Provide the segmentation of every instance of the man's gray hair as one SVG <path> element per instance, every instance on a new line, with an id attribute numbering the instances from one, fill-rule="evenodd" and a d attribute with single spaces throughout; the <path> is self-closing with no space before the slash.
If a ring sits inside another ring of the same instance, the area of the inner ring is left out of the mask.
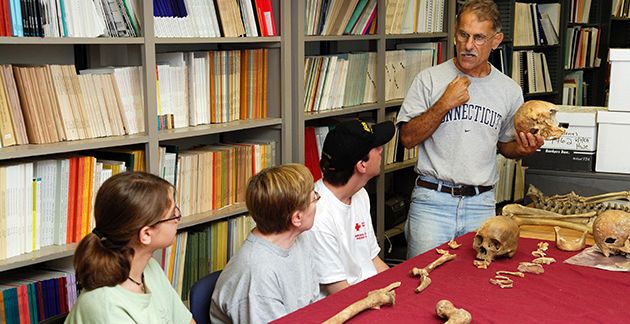
<path id="1" fill-rule="evenodd" d="M 460 8 L 457 17 L 457 21 L 458 25 L 461 14 L 467 11 L 470 11 L 474 13 L 480 21 L 487 21 L 489 20 L 492 24 L 495 32 L 501 32 L 502 25 L 498 8 L 494 0 L 466 0 Z"/>

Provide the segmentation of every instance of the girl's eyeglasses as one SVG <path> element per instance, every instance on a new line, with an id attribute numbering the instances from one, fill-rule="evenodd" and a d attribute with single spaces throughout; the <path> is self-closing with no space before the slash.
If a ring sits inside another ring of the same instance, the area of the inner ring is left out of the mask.
<path id="1" fill-rule="evenodd" d="M 151 225 L 151 227 L 155 226 L 161 223 L 167 222 L 172 220 L 176 220 L 176 222 L 178 222 L 180 221 L 182 217 L 181 212 L 178 206 L 175 206 L 173 213 L 173 216 L 166 219 L 161 220 Z"/>

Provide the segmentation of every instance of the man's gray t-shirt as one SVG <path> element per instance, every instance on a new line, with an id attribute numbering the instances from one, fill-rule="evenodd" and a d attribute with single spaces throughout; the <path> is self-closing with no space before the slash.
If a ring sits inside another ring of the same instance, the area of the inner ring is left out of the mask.
<path id="1" fill-rule="evenodd" d="M 498 180 L 496 161 L 497 142 L 509 142 L 515 139 L 515 132 L 513 124 L 513 117 L 516 111 L 523 103 L 522 91 L 518 84 L 492 66 L 489 75 L 479 78 L 467 76 L 471 82 L 468 88 L 470 100 L 466 103 L 450 110 L 443 119 L 440 125 L 432 135 L 419 145 L 418 161 L 415 169 L 418 174 L 428 176 L 457 184 L 472 185 L 494 185 Z M 442 95 L 451 81 L 458 75 L 466 75 L 457 69 L 452 59 L 439 65 L 420 72 L 415 78 L 405 98 L 397 118 L 397 125 L 403 122 L 407 122 L 430 108 Z"/>
<path id="2" fill-rule="evenodd" d="M 211 323 L 266 323 L 314 302 L 318 298 L 319 288 L 308 238 L 309 232 L 304 232 L 298 236 L 292 247 L 286 250 L 268 241 L 250 233 L 241 248 L 225 267 L 220 276 L 213 294 L 210 310 Z"/>

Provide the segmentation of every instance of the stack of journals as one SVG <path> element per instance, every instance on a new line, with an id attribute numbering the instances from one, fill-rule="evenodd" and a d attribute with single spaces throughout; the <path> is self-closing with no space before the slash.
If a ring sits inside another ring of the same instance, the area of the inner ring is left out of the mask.
<path id="1" fill-rule="evenodd" d="M 276 31 L 274 13 L 270 0 L 158 0 L 154 0 L 154 28 L 156 37 L 241 37 L 276 36 Z"/>
<path id="2" fill-rule="evenodd" d="M 140 0 L 120 0 L 116 1 L 104 0 L 83 1 L 71 0 L 5 0 L 0 7 L 0 22 L 7 22 L 0 25 L 0 36 L 12 36 L 19 37 L 23 36 L 44 37 L 97 37 L 101 36 L 118 37 L 134 37 L 141 36 L 141 29 L 142 22 L 138 19 L 142 16 L 138 10 L 141 4 Z"/>
<path id="3" fill-rule="evenodd" d="M 162 267 L 172 285 L 184 300 L 188 300 L 190 287 L 198 280 L 209 273 L 223 269 L 229 260 L 238 250 L 255 224 L 251 216 L 240 216 L 225 220 L 217 221 L 203 228 L 188 232 L 180 232 L 172 245 L 162 250 Z"/>
<path id="4" fill-rule="evenodd" d="M 103 182 L 112 175 L 126 170 L 125 162 L 97 158 L 93 156 L 78 156 L 63 159 L 49 160 L 0 166 L 0 205 L 5 207 L 0 210 L 0 260 L 36 250 L 46 246 L 77 242 L 92 230 L 94 224 L 92 207 L 98 190 Z M 98 157 L 106 152 L 95 152 Z"/>
<path id="5" fill-rule="evenodd" d="M 446 1 L 442 0 L 391 0 L 387 1 L 386 14 L 386 23 L 385 30 L 387 34 L 427 33 L 444 32 L 444 16 L 446 8 Z"/>
<path id="6" fill-rule="evenodd" d="M 530 51 L 514 51 L 512 59 L 512 79 L 519 84 L 525 93 L 538 93 L 553 92 L 553 87 L 545 54 L 546 53 L 540 53 L 529 50 Z"/>
<path id="7" fill-rule="evenodd" d="M 338 35 L 347 34 L 360 35 L 375 34 L 377 15 L 377 0 L 354 0 L 350 1 L 328 0 L 307 0 L 305 6 L 305 35 Z"/>
<path id="8" fill-rule="evenodd" d="M 560 11 L 560 3 L 554 3 L 543 4 L 533 3 L 527 3 L 515 2 L 514 42 L 514 46 L 554 45 L 559 43 Z"/>
<path id="9" fill-rule="evenodd" d="M 158 129 L 178 128 L 213 123 L 222 123 L 240 120 L 262 119 L 268 117 L 268 49 L 249 49 L 245 50 L 161 53 L 156 55 L 157 70 Z"/>
<path id="10" fill-rule="evenodd" d="M 173 147 L 165 147 L 160 150 L 160 164 L 161 176 L 175 185 L 176 189 L 176 195 L 175 199 L 184 217 L 217 209 L 231 205 L 237 202 L 244 202 L 245 191 L 249 178 L 264 168 L 274 165 L 275 157 L 275 142 L 271 141 L 266 142 L 253 140 L 236 143 L 222 143 L 179 151 Z"/>
<path id="11" fill-rule="evenodd" d="M 77 288 L 75 276 L 72 270 L 67 268 L 59 270 L 36 269 L 8 275 L 4 273 L 0 283 L 0 323 L 37 323 L 57 315 L 68 313 L 77 299 Z"/>
<path id="12" fill-rule="evenodd" d="M 81 71 L 81 75 L 77 75 L 74 65 L 15 66 L 8 65 L 0 65 L 0 131 L 2 135 L 1 141 L 2 146 L 49 143 L 90 138 L 131 134 L 144 131 L 142 85 L 140 74 L 140 67 L 108 68 Z"/>

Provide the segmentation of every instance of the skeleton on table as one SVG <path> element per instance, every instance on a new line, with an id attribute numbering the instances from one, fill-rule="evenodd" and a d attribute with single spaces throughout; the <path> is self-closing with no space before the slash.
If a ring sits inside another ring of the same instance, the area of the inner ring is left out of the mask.
<path id="1" fill-rule="evenodd" d="M 556 241 L 560 249 L 572 251 L 583 249 L 585 238 L 587 233 L 593 234 L 594 240 L 602 252 L 606 255 L 624 252 L 630 254 L 630 242 L 627 242 L 630 235 L 630 205 L 622 200 L 630 202 L 630 191 L 613 192 L 594 196 L 584 197 L 571 192 L 567 194 L 545 197 L 543 193 L 531 184 L 527 194 L 532 200 L 533 208 L 527 207 L 517 204 L 506 205 L 501 212 L 505 216 L 509 216 L 520 225 L 545 225 L 558 226 L 583 232 L 582 238 L 571 242 L 561 237 L 556 227 Z M 595 223 L 599 224 L 596 231 L 593 230 Z"/>

